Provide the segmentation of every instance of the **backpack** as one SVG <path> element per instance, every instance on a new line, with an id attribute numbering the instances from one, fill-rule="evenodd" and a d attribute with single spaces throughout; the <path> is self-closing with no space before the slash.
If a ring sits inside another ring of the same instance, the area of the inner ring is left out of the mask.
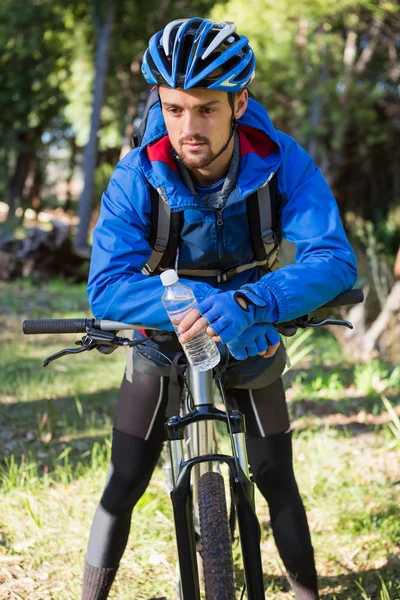
<path id="1" fill-rule="evenodd" d="M 270 272 L 279 268 L 278 255 L 280 247 L 281 235 L 280 218 L 281 214 L 280 197 L 277 190 L 277 173 L 275 173 L 264 186 L 249 196 L 246 200 L 246 206 L 250 236 L 255 258 L 251 263 L 239 266 L 228 271 L 199 269 L 195 270 L 179 269 L 179 275 L 186 275 L 200 277 L 206 277 L 215 276 L 218 283 L 227 281 L 238 273 L 259 266 L 263 272 Z M 142 273 L 150 276 L 155 275 L 174 266 L 174 262 L 178 251 L 183 223 L 183 212 L 171 212 L 166 198 L 161 188 L 157 190 L 150 185 L 151 211 L 151 230 L 149 242 L 153 252 L 142 269 Z M 159 100 L 157 85 L 150 90 L 138 132 L 133 135 L 132 144 L 134 148 L 139 148 L 146 129 L 149 111 Z"/>

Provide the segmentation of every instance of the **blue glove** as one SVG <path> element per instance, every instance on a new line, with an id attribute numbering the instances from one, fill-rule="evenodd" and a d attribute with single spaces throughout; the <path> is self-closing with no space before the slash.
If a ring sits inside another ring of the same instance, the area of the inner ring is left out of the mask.
<path id="1" fill-rule="evenodd" d="M 216 334 L 219 335 L 224 343 L 228 343 L 239 335 L 244 331 L 253 325 L 255 318 L 255 306 L 249 305 L 247 309 L 242 308 L 236 299 L 238 292 L 228 291 L 208 297 L 196 306 L 202 316 L 204 316 Z"/>
<path id="2" fill-rule="evenodd" d="M 257 355 L 260 352 L 264 352 L 271 346 L 280 342 L 280 335 L 272 324 L 255 324 L 235 338 L 230 342 L 227 345 L 232 356 L 238 360 L 244 360 L 249 357 Z"/>
<path id="3" fill-rule="evenodd" d="M 246 284 L 240 288 L 240 289 L 237 293 L 243 297 L 249 305 L 253 306 L 255 318 L 255 323 L 275 323 L 279 317 L 279 311 L 276 299 L 272 293 L 266 288 L 263 289 L 263 296 L 261 296 L 256 284 Z"/>

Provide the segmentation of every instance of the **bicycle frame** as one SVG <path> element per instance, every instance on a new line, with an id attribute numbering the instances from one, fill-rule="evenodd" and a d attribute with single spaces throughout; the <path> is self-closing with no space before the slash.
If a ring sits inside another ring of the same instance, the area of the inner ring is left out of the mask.
<path id="1" fill-rule="evenodd" d="M 242 551 L 248 600 L 265 600 L 260 547 L 260 529 L 254 506 L 254 485 L 250 480 L 246 446 L 244 416 L 238 411 L 232 411 L 228 414 L 216 408 L 214 400 L 212 370 L 205 372 L 196 372 L 188 365 L 188 378 L 194 401 L 194 410 L 183 416 L 175 416 L 170 418 L 165 425 L 171 460 L 173 487 L 171 493 L 174 515 L 181 583 L 181 589 L 184 600 L 200 600 L 200 591 L 196 552 L 195 525 L 193 521 L 193 506 L 197 506 L 197 481 L 203 473 L 212 470 L 213 463 L 226 463 L 229 469 L 232 498 L 236 510 Z M 216 421 L 223 421 L 228 428 L 228 418 L 233 432 L 233 449 L 238 461 L 231 455 L 216 454 L 215 441 L 213 427 Z M 190 457 L 185 461 L 184 441 L 186 428 L 189 433 L 188 453 Z"/>

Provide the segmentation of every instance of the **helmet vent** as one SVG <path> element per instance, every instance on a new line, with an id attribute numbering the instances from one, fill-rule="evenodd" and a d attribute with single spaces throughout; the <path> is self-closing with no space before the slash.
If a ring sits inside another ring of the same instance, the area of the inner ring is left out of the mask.
<path id="1" fill-rule="evenodd" d="M 205 59 L 217 49 L 219 45 L 229 37 L 236 31 L 236 24 L 231 24 L 225 26 L 217 35 L 205 51 L 202 56 L 203 61 Z"/>

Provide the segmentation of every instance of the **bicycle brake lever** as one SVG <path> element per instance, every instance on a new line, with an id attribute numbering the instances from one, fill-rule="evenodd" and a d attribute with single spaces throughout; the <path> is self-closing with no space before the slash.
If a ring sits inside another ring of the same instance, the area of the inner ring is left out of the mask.
<path id="1" fill-rule="evenodd" d="M 64 349 L 46 358 L 43 363 L 43 367 L 46 367 L 51 362 L 69 354 L 75 354 L 90 350 L 91 350 L 97 346 L 86 346 L 82 345 L 80 348 L 74 349 Z"/>
<path id="2" fill-rule="evenodd" d="M 338 325 L 348 327 L 349 329 L 353 329 L 353 327 L 352 323 L 346 320 L 332 319 L 327 318 L 319 321 L 310 321 L 307 323 L 307 327 L 317 327 L 327 325 Z"/>
<path id="3" fill-rule="evenodd" d="M 69 354 L 76 354 L 96 348 L 103 353 L 110 353 L 116 348 L 114 348 L 116 337 L 114 332 L 104 332 L 88 326 L 87 330 L 87 334 L 80 340 L 74 343 L 80 347 L 76 349 L 65 349 L 56 353 L 45 359 L 42 366 L 46 367 L 51 362 Z"/>

